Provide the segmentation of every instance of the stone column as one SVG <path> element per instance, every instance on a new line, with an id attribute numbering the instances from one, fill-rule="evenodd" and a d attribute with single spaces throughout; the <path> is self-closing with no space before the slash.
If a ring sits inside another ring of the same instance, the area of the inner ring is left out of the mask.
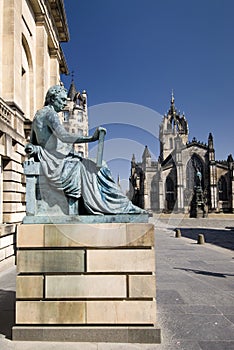
<path id="1" fill-rule="evenodd" d="M 164 208 L 164 199 L 163 182 L 161 178 L 159 181 L 159 209 L 161 212 Z"/>
<path id="2" fill-rule="evenodd" d="M 53 51 L 51 48 L 50 53 L 50 86 L 52 86 L 58 84 L 59 84 L 60 77 L 59 72 L 59 63 L 57 54 L 57 50 L 54 49 Z"/>
<path id="3" fill-rule="evenodd" d="M 47 35 L 45 27 L 43 25 L 43 20 L 41 21 L 37 21 L 36 36 L 36 92 L 36 99 L 37 109 L 41 107 L 44 103 L 44 96 L 45 96 L 50 84 L 50 66 L 48 50 Z M 47 74 L 44 74 L 46 70 Z"/>
<path id="4" fill-rule="evenodd" d="M 146 175 L 144 181 L 144 207 L 145 209 L 149 209 L 150 207 L 149 198 L 148 183 L 147 175 L 145 174 Z"/>
<path id="5" fill-rule="evenodd" d="M 177 205 L 178 211 L 182 211 L 184 207 L 184 198 L 183 189 L 184 191 L 183 182 L 183 178 L 182 165 L 183 164 L 179 163 L 177 165 Z"/>
<path id="6" fill-rule="evenodd" d="M 21 56 L 22 52 L 21 24 L 22 20 L 21 16 L 22 12 L 22 0 L 7 0 L 7 6 L 4 6 L 3 21 L 3 26 L 2 24 L 3 31 L 2 33 L 3 37 L 2 44 L 2 48 L 1 52 L 5 54 L 2 55 L 2 82 L 4 82 L 4 85 L 2 85 L 2 98 L 8 101 L 13 101 L 19 106 L 21 106 L 21 96 L 22 92 L 21 87 Z"/>
<path id="7" fill-rule="evenodd" d="M 211 210 L 214 211 L 217 209 L 217 176 L 216 167 L 214 162 L 211 162 L 210 165 L 210 184 L 211 202 Z"/>

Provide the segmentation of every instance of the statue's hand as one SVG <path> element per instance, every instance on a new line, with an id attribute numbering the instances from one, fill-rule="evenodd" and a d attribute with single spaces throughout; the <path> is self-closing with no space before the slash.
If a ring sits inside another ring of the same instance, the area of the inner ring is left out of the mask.
<path id="1" fill-rule="evenodd" d="M 106 129 L 102 127 L 98 127 L 95 131 L 93 135 L 93 141 L 95 141 L 99 139 L 99 134 L 101 131 L 105 133 L 106 135 Z"/>

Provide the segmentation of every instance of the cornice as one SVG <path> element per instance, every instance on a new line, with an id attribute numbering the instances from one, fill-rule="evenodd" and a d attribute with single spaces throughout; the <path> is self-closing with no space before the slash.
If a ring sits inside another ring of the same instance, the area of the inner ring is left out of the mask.
<path id="1" fill-rule="evenodd" d="M 48 44 L 49 50 L 51 57 L 57 57 L 59 61 L 61 73 L 68 74 L 68 69 L 65 57 L 59 42 L 69 41 L 69 35 L 66 17 L 63 0 L 46 0 L 48 1 L 40 0 L 29 0 L 35 17 L 35 21 L 37 26 L 44 26 L 48 35 Z"/>

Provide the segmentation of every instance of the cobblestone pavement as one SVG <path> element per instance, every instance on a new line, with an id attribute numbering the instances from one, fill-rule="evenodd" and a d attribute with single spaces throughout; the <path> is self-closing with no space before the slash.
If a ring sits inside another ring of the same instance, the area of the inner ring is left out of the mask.
<path id="1" fill-rule="evenodd" d="M 160 215 L 149 219 L 156 225 L 156 250 L 157 308 L 157 318 L 162 331 L 162 345 L 149 344 L 81 343 L 15 342 L 11 340 L 11 328 L 14 323 L 15 279 L 16 271 L 14 267 L 0 273 L 0 350 L 56 349 L 105 350 L 148 350 L 152 349 L 169 350 L 181 349 L 188 350 L 234 350 L 234 215 L 211 216 L 207 219 L 189 219 L 183 216 L 172 216 Z M 204 234 L 206 243 L 202 245 L 197 244 L 197 237 L 199 233 Z M 175 238 L 174 228 L 181 228 L 182 238 Z"/>

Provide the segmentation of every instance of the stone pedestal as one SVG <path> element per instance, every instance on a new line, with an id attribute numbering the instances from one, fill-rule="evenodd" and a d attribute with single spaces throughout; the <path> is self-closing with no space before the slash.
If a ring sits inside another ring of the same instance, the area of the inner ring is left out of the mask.
<path id="1" fill-rule="evenodd" d="M 154 228 L 152 224 L 144 223 L 129 223 L 81 224 L 24 224 L 19 227 L 17 238 L 17 266 L 18 270 L 16 296 L 16 325 L 13 329 L 13 340 L 103 342 L 113 342 L 160 343 L 160 330 L 157 326 L 156 319 L 156 298 L 154 235 Z"/>
<path id="2" fill-rule="evenodd" d="M 203 218 L 207 216 L 207 212 L 205 203 L 204 202 L 204 198 L 203 191 L 201 187 L 195 187 L 193 196 L 191 204 L 190 217 L 197 218 Z"/>

